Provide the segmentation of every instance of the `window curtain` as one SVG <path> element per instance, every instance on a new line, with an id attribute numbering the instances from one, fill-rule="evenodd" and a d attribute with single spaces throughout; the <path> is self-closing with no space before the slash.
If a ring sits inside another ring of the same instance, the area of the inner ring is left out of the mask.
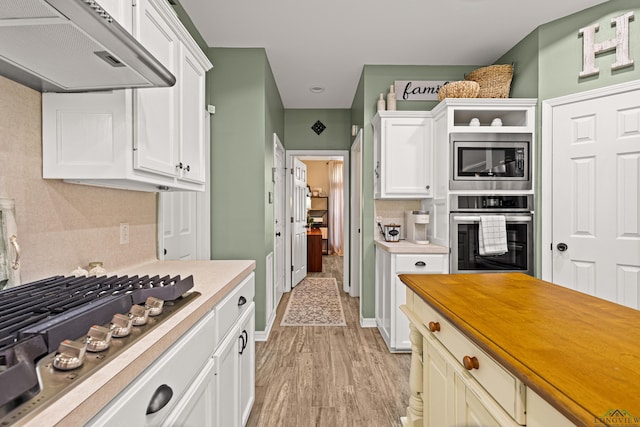
<path id="1" fill-rule="evenodd" d="M 339 161 L 329 161 L 329 213 L 330 231 L 328 239 L 330 253 L 341 256 L 343 256 L 344 249 L 343 234 L 343 224 L 344 220 L 343 215 L 344 210 L 343 199 L 344 190 L 343 175 L 343 162 Z"/>

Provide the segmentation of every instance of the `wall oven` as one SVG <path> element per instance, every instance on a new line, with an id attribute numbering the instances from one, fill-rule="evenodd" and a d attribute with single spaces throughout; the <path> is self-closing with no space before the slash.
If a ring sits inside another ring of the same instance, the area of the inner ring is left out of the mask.
<path id="1" fill-rule="evenodd" d="M 451 146 L 451 158 L 453 162 L 451 169 L 450 184 L 450 190 L 478 190 L 482 191 L 499 190 L 532 190 L 531 155 L 531 146 L 530 135 L 514 134 L 474 134 L 472 135 L 452 135 Z"/>
<path id="2" fill-rule="evenodd" d="M 451 249 L 450 266 L 450 273 L 522 272 L 530 275 L 534 275 L 534 230 L 533 195 L 453 195 L 451 201 L 450 224 L 450 245 Z M 481 221 L 485 216 L 505 216 L 506 251 L 500 254 L 488 255 L 481 255 L 479 238 Z"/>

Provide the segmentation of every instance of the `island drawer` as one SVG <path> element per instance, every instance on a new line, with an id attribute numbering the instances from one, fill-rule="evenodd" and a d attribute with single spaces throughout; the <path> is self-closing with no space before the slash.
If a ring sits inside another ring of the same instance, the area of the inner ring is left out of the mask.
<path id="1" fill-rule="evenodd" d="M 396 273 L 412 273 L 439 274 L 447 271 L 447 254 L 396 254 Z"/>
<path id="2" fill-rule="evenodd" d="M 216 342 L 220 342 L 235 323 L 249 306 L 254 299 L 255 287 L 255 276 L 252 272 L 243 282 L 236 286 L 237 287 L 214 307 L 217 314 L 216 331 Z"/>
<path id="3" fill-rule="evenodd" d="M 506 370 L 477 345 L 469 339 L 439 313 L 417 295 L 413 294 L 412 299 L 413 310 L 425 327 L 453 356 L 478 382 L 499 405 L 519 424 L 525 425 L 525 415 L 526 387 L 522 382 Z"/>

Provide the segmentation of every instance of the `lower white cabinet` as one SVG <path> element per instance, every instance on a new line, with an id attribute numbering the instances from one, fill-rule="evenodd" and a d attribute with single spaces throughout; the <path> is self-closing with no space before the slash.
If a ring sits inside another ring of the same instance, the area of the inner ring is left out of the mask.
<path id="1" fill-rule="evenodd" d="M 400 306 L 405 304 L 406 292 L 406 286 L 398 279 L 398 274 L 407 273 L 430 274 L 440 274 L 448 272 L 448 254 L 409 254 L 405 253 L 399 254 L 387 251 L 376 245 L 375 297 L 376 301 L 376 324 L 384 340 L 391 352 L 407 352 L 411 350 L 411 343 L 409 337 L 409 322 L 407 318 L 400 310 Z"/>
<path id="2" fill-rule="evenodd" d="M 159 426 L 238 427 L 246 425 L 255 399 L 255 352 L 254 333 L 255 305 L 253 301 L 255 289 L 255 276 L 253 271 L 179 340 L 164 353 L 93 418 L 86 426 Z M 151 402 L 162 402 L 156 406 Z"/>
<path id="3" fill-rule="evenodd" d="M 254 305 L 252 302 L 250 307 L 238 323 L 226 337 L 213 356 L 215 377 L 215 406 L 214 410 L 216 426 L 244 426 L 248 419 L 255 397 L 255 376 L 254 329 Z"/>
<path id="4" fill-rule="evenodd" d="M 216 383 L 215 381 L 214 360 L 210 359 L 201 372 L 188 392 L 183 397 L 170 416 L 164 421 L 163 426 L 202 426 L 200 427 L 214 426 L 214 408 L 212 404 L 215 400 Z"/>

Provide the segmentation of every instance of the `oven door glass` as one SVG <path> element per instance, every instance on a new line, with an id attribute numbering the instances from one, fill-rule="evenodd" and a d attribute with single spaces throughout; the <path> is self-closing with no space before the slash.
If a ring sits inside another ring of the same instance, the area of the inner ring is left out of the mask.
<path id="1" fill-rule="evenodd" d="M 508 251 L 502 255 L 480 256 L 479 251 L 479 221 L 468 221 L 454 223 L 453 231 L 455 235 L 453 240 L 454 248 L 452 271 L 462 273 L 505 271 L 512 271 L 533 274 L 533 244 L 531 228 L 533 223 L 532 219 L 527 221 L 511 221 L 507 220 L 506 227 L 507 247 Z"/>

